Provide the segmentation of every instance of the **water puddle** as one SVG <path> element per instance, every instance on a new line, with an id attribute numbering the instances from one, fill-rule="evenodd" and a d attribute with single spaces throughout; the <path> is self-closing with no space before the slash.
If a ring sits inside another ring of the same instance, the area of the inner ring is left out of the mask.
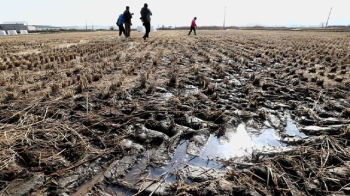
<path id="1" fill-rule="evenodd" d="M 168 185 L 177 181 L 180 176 L 184 180 L 189 184 L 193 182 L 192 179 L 196 177 L 191 169 L 196 168 L 196 170 L 203 169 L 196 174 L 201 175 L 202 171 L 211 171 L 214 173 L 222 173 L 231 167 L 223 164 L 226 159 L 248 156 L 254 151 L 258 151 L 265 152 L 282 150 L 288 148 L 286 143 L 283 142 L 277 130 L 269 128 L 263 129 L 260 134 L 253 134 L 248 132 L 245 124 L 240 124 L 238 127 L 228 128 L 224 136 L 218 137 L 212 134 L 209 137 L 199 156 L 193 156 L 186 153 L 189 142 L 188 140 L 181 140 L 172 157 L 169 161 L 165 162 L 163 166 L 159 167 L 153 166 L 150 160 L 156 155 L 155 150 L 149 150 L 130 170 L 121 181 L 125 183 L 129 184 L 133 187 L 141 184 L 150 180 L 154 180 L 158 182 L 162 182 L 162 186 Z M 288 122 L 286 128 L 287 135 L 303 136 L 292 122 Z M 112 187 L 118 193 L 123 190 L 117 187 Z"/>
<path id="2" fill-rule="evenodd" d="M 247 156 L 251 154 L 253 150 L 261 151 L 272 150 L 277 149 L 275 148 L 286 146 L 285 144 L 280 142 L 281 139 L 274 129 L 264 129 L 260 135 L 255 135 L 251 136 L 247 131 L 244 124 L 240 124 L 236 129 L 227 130 L 226 134 L 220 138 L 214 135 L 210 135 L 209 139 L 204 149 L 200 155 L 200 157 L 214 158 L 222 159 L 226 159 L 238 157 Z"/>
<path id="3" fill-rule="evenodd" d="M 206 157 L 188 155 L 186 152 L 188 145 L 189 142 L 186 140 L 181 140 L 179 146 L 177 147 L 173 156 L 169 163 L 164 167 L 168 170 L 175 167 L 176 169 L 180 169 L 188 165 L 199 167 L 208 168 L 215 168 L 219 169 L 222 165 L 218 162 L 215 160 L 211 160 Z"/>
<path id="4" fill-rule="evenodd" d="M 290 136 L 293 136 L 306 137 L 306 135 L 298 130 L 295 124 L 289 121 L 288 120 L 287 125 L 285 129 L 286 129 L 286 134 Z"/>
<path id="5" fill-rule="evenodd" d="M 222 165 L 218 162 L 213 160 L 208 160 L 207 158 L 203 158 L 196 156 L 187 155 L 186 151 L 188 144 L 188 140 L 181 140 L 180 143 L 176 149 L 172 158 L 161 167 L 155 167 L 151 165 L 149 160 L 152 156 L 156 156 L 155 152 L 151 150 L 147 151 L 146 155 L 141 158 L 125 176 L 122 181 L 132 184 L 136 184 L 146 179 L 155 179 L 164 180 L 165 183 L 172 183 L 176 181 L 178 176 L 176 175 L 184 173 L 183 169 L 189 166 L 201 167 L 206 168 L 212 168 L 221 169 Z M 184 180 L 191 184 L 191 180 L 186 178 Z"/>
<path id="6" fill-rule="evenodd" d="M 253 137 L 253 141 L 254 141 L 256 145 L 254 146 L 258 149 L 262 150 L 262 147 L 279 147 L 284 146 L 286 145 L 280 142 L 281 138 L 280 137 L 276 132 L 276 130 L 272 129 L 265 129 L 259 136 L 255 137 Z"/>

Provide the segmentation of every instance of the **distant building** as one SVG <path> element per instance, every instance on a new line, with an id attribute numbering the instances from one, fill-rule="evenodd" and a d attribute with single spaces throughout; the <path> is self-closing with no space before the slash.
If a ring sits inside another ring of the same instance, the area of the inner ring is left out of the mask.
<path id="1" fill-rule="evenodd" d="M 5 22 L 1 24 L 0 25 L 0 30 L 6 30 L 4 31 L 13 30 L 19 31 L 21 30 L 25 30 L 29 31 L 36 30 L 36 27 L 33 25 L 27 25 L 29 24 L 25 21 L 16 21 L 12 22 Z"/>
<path id="2" fill-rule="evenodd" d="M 0 30 L 8 31 L 9 30 L 15 30 L 18 32 L 22 30 L 32 31 L 43 30 L 56 30 L 63 29 L 60 27 L 51 26 L 47 25 L 29 25 L 28 22 L 24 21 L 16 21 L 12 22 L 5 22 L 1 24 L 0 25 Z"/>
<path id="3" fill-rule="evenodd" d="M 35 25 L 36 30 L 40 30 L 38 31 L 43 30 L 58 30 L 62 29 L 62 27 L 58 27 L 46 25 Z"/>

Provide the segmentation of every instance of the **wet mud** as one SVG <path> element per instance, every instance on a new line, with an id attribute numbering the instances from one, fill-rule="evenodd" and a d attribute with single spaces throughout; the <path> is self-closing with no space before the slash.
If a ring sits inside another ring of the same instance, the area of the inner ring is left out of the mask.
<path id="1" fill-rule="evenodd" d="M 200 31 L 197 36 L 185 36 L 186 31 L 158 31 L 146 42 L 136 36 L 130 39 L 118 38 L 115 33 L 105 32 L 50 34 L 43 36 L 31 35 L 14 39 L 9 37 L 0 40 L 0 152 L 0 195 L 310 195 L 349 194 L 350 132 L 350 78 L 349 37 L 347 32 L 316 32 L 231 30 L 233 31 Z M 39 51 L 35 53 L 22 53 L 29 50 Z"/>

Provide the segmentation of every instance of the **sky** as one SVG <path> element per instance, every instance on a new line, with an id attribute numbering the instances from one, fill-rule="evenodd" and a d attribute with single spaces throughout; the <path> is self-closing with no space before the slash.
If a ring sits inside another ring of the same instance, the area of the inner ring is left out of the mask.
<path id="1" fill-rule="evenodd" d="M 193 18 L 197 16 L 197 26 L 209 26 L 211 25 L 222 26 L 224 22 L 225 8 L 226 6 L 226 18 L 225 22 L 226 26 L 239 26 L 254 25 L 277 26 L 321 26 L 321 23 L 326 23 L 331 6 L 332 10 L 328 25 L 350 25 L 350 21 L 349 0 L 244 0 L 216 0 L 212 1 L 202 0 L 132 0 L 128 1 L 114 0 L 0 0 L 1 13 L 0 14 L 0 23 L 11 21 L 26 21 L 30 24 L 37 25 L 70 26 L 85 26 L 86 22 L 89 25 L 115 25 L 118 15 L 124 12 L 126 6 L 130 6 L 130 11 L 135 14 L 132 21 L 133 25 L 141 25 L 140 16 L 140 11 L 144 3 L 148 3 L 149 7 L 153 14 L 151 24 L 154 26 L 189 26 Z"/>

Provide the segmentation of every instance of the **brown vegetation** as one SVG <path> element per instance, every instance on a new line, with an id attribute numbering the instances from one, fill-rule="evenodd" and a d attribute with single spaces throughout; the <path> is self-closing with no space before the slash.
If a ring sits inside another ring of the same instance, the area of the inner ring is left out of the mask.
<path id="1" fill-rule="evenodd" d="M 113 32 L 91 32 L 3 37 L 0 41 L 0 196 L 12 193 L 19 181 L 30 181 L 36 176 L 44 176 L 39 183 L 23 194 L 56 194 L 65 192 L 72 193 L 81 185 L 102 171 L 107 171 L 112 162 L 131 156 L 139 157 L 148 149 L 166 147 L 164 157 L 171 153 L 179 138 L 187 138 L 204 130 L 222 136 L 226 125 L 253 121 L 262 126 L 272 112 L 277 116 L 288 112 L 300 127 L 310 125 L 316 126 L 340 125 L 324 132 L 307 132 L 311 140 L 302 140 L 293 151 L 287 153 L 253 154 L 245 160 L 253 165 L 243 169 L 237 166 L 234 161 L 227 160 L 227 164 L 232 166 L 225 177 L 189 185 L 180 177 L 170 188 L 173 194 L 212 195 L 251 194 L 244 191 L 250 189 L 262 195 L 297 195 L 307 192 L 311 195 L 342 194 L 349 193 L 349 170 L 343 169 L 348 167 L 349 158 L 350 79 L 349 36 L 345 33 L 270 31 L 251 31 L 231 30 L 227 31 L 199 31 L 197 36 L 187 36 L 185 31 L 162 31 L 151 33 L 149 41 L 144 42 L 139 34 L 133 34 L 133 40 L 120 38 Z M 106 180 L 89 191 L 97 195 L 99 188 L 113 183 Z M 145 129 L 158 133 L 153 139 L 144 135 Z M 223 180 L 230 185 L 231 190 L 225 190 L 219 185 Z M 64 184 L 71 177 L 76 175 L 80 178 Z M 276 129 L 283 129 L 283 121 Z M 191 120 L 194 116 L 202 121 Z M 127 145 L 127 141 L 132 141 L 132 145 Z"/>

